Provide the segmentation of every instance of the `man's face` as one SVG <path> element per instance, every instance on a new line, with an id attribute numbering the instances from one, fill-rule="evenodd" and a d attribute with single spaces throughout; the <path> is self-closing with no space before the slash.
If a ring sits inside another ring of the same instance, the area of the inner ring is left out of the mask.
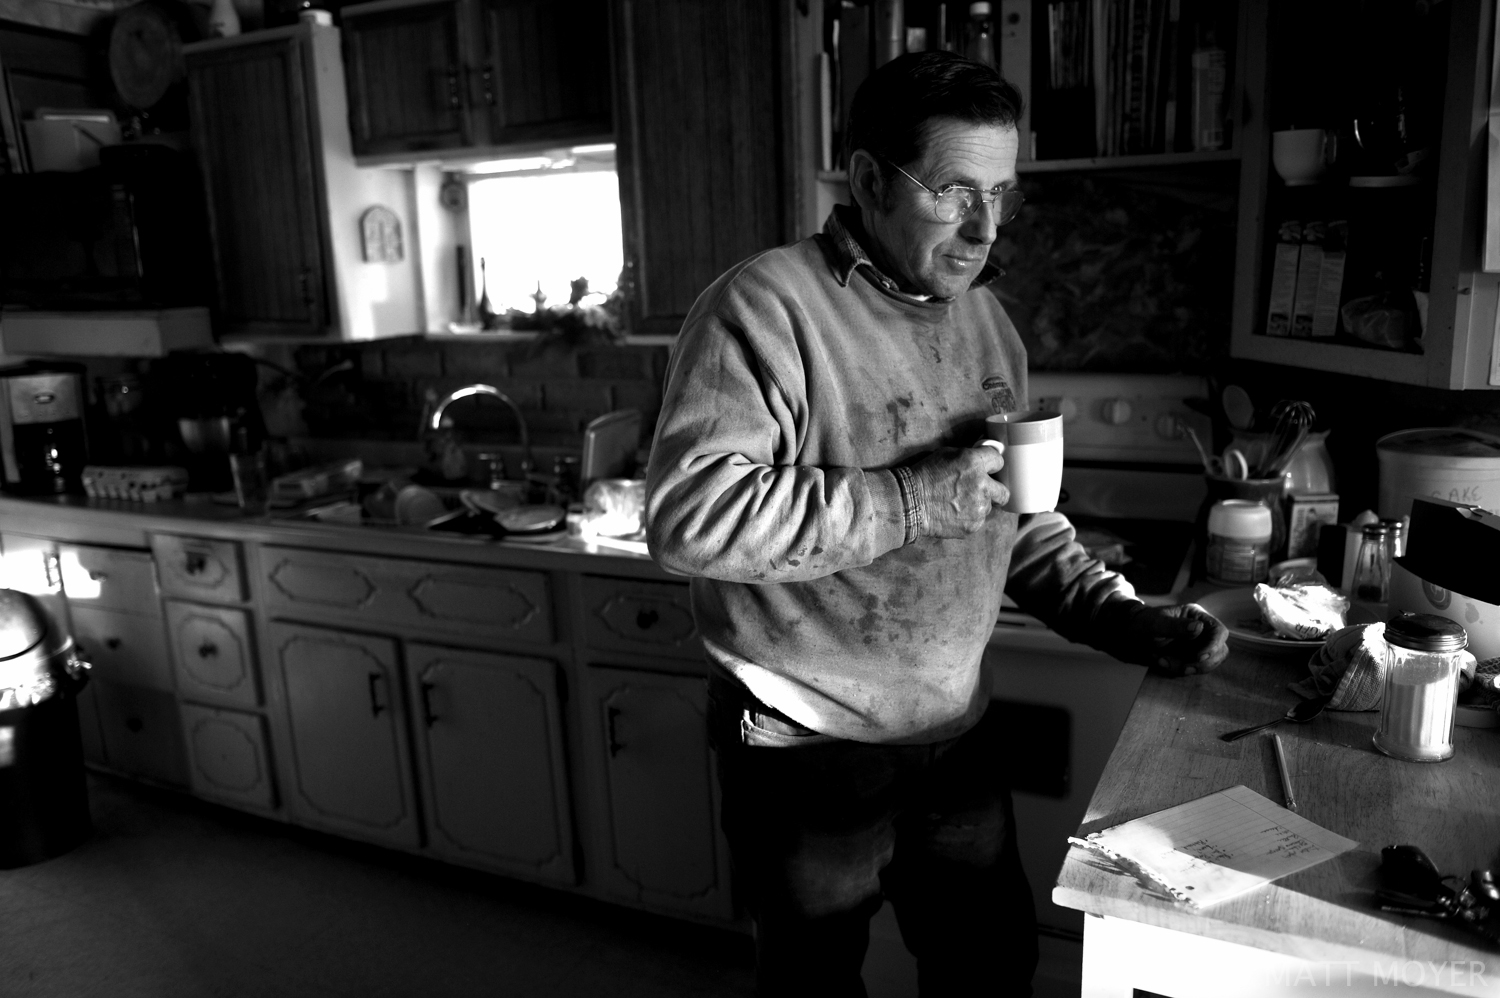
<path id="1" fill-rule="evenodd" d="M 992 206 L 986 205 L 957 222 L 944 223 L 934 215 L 933 196 L 895 170 L 887 180 L 875 176 L 865 197 L 856 192 L 877 264 L 909 292 L 953 298 L 967 291 L 983 266 L 997 233 Z M 1016 187 L 1017 128 L 974 124 L 942 117 L 927 123 L 925 151 L 917 161 L 897 165 L 934 191 L 956 183 L 983 192 Z"/>

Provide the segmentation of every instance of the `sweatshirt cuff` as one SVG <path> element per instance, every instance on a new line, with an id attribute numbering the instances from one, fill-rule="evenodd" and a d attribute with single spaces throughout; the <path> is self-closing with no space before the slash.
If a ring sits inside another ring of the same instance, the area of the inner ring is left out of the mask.
<path id="1" fill-rule="evenodd" d="M 907 512 L 902 488 L 898 481 L 897 473 L 889 470 L 866 471 L 866 479 L 876 523 L 879 548 L 882 552 L 898 548 L 909 542 L 907 523 Z"/>

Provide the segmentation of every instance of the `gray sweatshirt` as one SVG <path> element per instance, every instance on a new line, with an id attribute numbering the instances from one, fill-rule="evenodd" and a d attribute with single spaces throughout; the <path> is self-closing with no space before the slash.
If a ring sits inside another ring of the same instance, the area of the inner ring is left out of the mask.
<path id="1" fill-rule="evenodd" d="M 1006 590 L 1019 605 L 1074 641 L 1102 637 L 1094 624 L 1104 603 L 1134 597 L 1128 582 L 1085 554 L 1066 518 L 1057 513 L 1018 516 L 995 509 L 980 532 L 962 539 L 907 538 L 902 491 L 892 470 L 942 446 L 971 447 L 982 437 L 985 416 L 1027 406 L 1025 348 L 997 299 L 976 287 L 957 299 L 924 301 L 903 294 L 874 267 L 835 211 L 821 234 L 749 259 L 723 275 L 694 304 L 673 352 L 648 472 L 647 517 L 651 554 L 664 569 L 692 577 L 693 609 L 712 665 L 783 715 L 822 734 L 865 742 L 921 743 L 957 735 L 978 720 L 988 699 L 980 664 Z"/>

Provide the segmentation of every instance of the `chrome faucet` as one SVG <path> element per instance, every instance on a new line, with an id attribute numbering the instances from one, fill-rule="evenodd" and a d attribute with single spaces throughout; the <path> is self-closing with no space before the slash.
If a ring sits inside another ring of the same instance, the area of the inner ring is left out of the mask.
<path id="1" fill-rule="evenodd" d="M 422 427 L 423 433 L 440 431 L 447 408 L 457 400 L 475 395 L 488 395 L 494 397 L 508 406 L 514 414 L 519 431 L 520 441 L 523 453 L 520 469 L 523 478 L 533 470 L 534 466 L 527 425 L 521 410 L 511 398 L 494 386 L 483 384 L 471 384 L 456 389 L 436 401 L 433 405 L 431 415 Z"/>

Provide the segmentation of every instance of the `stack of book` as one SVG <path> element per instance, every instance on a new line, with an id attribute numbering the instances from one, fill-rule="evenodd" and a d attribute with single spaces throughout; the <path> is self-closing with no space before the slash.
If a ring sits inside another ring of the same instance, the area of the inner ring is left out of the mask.
<path id="1" fill-rule="evenodd" d="M 1226 148 L 1229 138 L 1225 124 L 1225 97 L 1228 75 L 1227 39 L 1233 20 L 1231 5 L 1213 4 L 1208 0 L 1047 0 L 1045 17 L 1038 15 L 1038 55 L 1045 54 L 1045 76 L 1039 76 L 1033 125 L 1039 158 L 1106 157 Z"/>

